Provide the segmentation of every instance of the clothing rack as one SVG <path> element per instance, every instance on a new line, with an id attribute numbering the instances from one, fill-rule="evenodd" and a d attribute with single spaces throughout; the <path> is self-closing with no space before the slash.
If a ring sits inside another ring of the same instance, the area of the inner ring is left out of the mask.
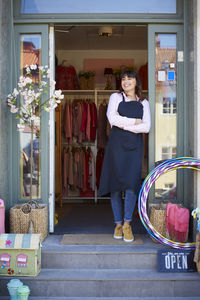
<path id="1" fill-rule="evenodd" d="M 71 101 L 75 100 L 80 101 L 86 101 L 86 100 L 94 102 L 96 105 L 97 111 L 102 103 L 105 107 L 108 103 L 110 95 L 115 92 L 120 92 L 117 90 L 100 90 L 94 89 L 96 90 L 64 90 L 62 91 L 65 97 L 64 98 L 61 104 L 61 108 L 65 106 L 66 101 Z M 81 143 L 74 143 L 71 145 L 63 139 L 63 134 L 62 134 L 60 147 L 61 147 L 60 155 L 62 156 L 62 149 L 65 147 L 81 147 L 91 147 L 94 157 L 94 162 L 96 167 L 96 159 L 98 150 L 97 145 L 97 131 L 96 133 L 96 139 L 93 141 L 84 141 Z M 94 197 L 89 197 L 71 196 L 63 197 L 62 192 L 63 191 L 59 191 L 58 194 L 62 196 L 58 198 L 61 206 L 62 206 L 62 201 L 65 200 L 69 202 L 75 200 L 75 201 L 84 200 L 88 199 L 89 200 L 93 199 L 95 203 L 97 203 L 99 199 L 109 199 L 109 197 L 98 197 L 97 192 L 97 188 L 95 188 Z M 62 161 L 62 157 L 60 157 L 61 162 Z M 61 118 L 60 116 L 60 121 L 62 122 Z M 62 177 L 60 180 L 61 180 L 62 183 Z M 95 181 L 96 183 L 96 179 L 95 177 Z M 97 130 L 98 132 L 98 127 Z"/>

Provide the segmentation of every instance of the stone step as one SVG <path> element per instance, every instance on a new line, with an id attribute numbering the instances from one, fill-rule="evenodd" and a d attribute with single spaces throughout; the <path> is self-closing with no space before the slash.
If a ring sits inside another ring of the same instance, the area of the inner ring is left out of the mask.
<path id="1" fill-rule="evenodd" d="M 115 251 L 111 250 L 111 251 L 102 252 L 96 251 L 92 252 L 88 251 L 76 252 L 72 251 L 64 252 L 56 252 L 42 251 L 42 269 L 55 269 L 63 268 L 70 269 L 157 269 L 157 251 L 145 252 L 138 251 L 131 252 L 127 252 Z"/>
<path id="2" fill-rule="evenodd" d="M 54 235 L 48 237 L 43 244 L 42 251 L 42 268 L 55 269 L 62 268 L 81 269 L 79 268 L 88 269 L 115 269 L 157 269 L 157 250 L 164 249 L 168 249 L 162 245 L 154 243 L 152 241 L 148 236 L 142 235 L 143 245 L 130 245 L 127 243 L 124 245 L 61 245 L 61 240 L 62 236 Z"/>
<path id="3" fill-rule="evenodd" d="M 81 297 L 82 300 L 85 297 L 167 297 L 200 297 L 200 277 L 198 273 L 159 273 L 154 270 L 148 270 L 112 269 L 101 269 L 97 270 L 91 269 L 43 269 L 37 277 L 20 277 L 20 279 L 24 284 L 29 286 L 31 291 L 31 296 L 43 297 Z M 11 278 L 5 277 L 1 277 L 0 286 L 0 295 L 4 296 L 8 296 L 6 285 Z"/>
<path id="4" fill-rule="evenodd" d="M 200 297 L 39 297 L 29 296 L 29 300 L 69 300 L 123 300 L 163 300 L 200 300 Z M 10 300 L 10 297 L 8 296 L 0 296 L 0 300 Z"/>

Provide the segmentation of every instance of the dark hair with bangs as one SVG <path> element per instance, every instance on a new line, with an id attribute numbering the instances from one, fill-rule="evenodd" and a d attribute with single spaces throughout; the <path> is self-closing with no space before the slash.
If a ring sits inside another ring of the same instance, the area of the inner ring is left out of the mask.
<path id="1" fill-rule="evenodd" d="M 130 70 L 123 70 L 120 76 L 120 79 L 124 78 L 126 76 L 130 78 L 134 78 L 136 79 L 136 83 L 135 92 L 137 96 L 138 96 L 141 101 L 145 99 L 143 98 L 142 93 L 142 89 L 140 79 L 136 71 Z M 121 92 L 123 91 L 122 86 L 120 86 L 120 90 Z"/>

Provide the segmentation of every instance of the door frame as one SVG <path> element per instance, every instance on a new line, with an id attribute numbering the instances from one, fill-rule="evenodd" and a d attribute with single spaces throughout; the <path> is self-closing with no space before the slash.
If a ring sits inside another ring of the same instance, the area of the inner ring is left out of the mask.
<path id="1" fill-rule="evenodd" d="M 50 153 L 45 153 L 41 160 L 42 163 L 41 168 L 42 171 L 41 176 L 41 193 L 44 203 L 47 203 L 49 210 L 49 232 L 54 232 L 55 195 L 55 144 L 55 112 L 43 116 L 42 136 L 44 137 L 43 142 L 42 153 L 48 149 Z M 148 61 L 149 99 L 151 107 L 152 128 L 149 134 L 149 170 L 153 169 L 155 162 L 155 158 L 152 153 L 155 153 L 155 133 L 153 129 L 155 128 L 155 47 L 154 40 L 155 32 L 162 33 L 177 33 L 177 51 L 182 50 L 183 52 L 183 25 L 158 24 L 158 25 L 147 24 L 148 26 Z M 54 26 L 50 24 L 42 25 L 29 25 L 15 25 L 16 51 L 16 58 L 18 65 L 16 70 L 19 70 L 20 55 L 19 51 L 20 47 L 20 42 L 19 35 L 24 33 L 38 33 L 42 34 L 42 65 L 50 65 L 51 75 L 51 80 L 54 80 L 55 76 L 55 57 Z M 14 188 L 13 195 L 16 195 L 15 204 L 19 199 L 20 178 L 19 169 L 19 161 L 16 161 L 15 151 L 13 151 L 13 178 L 13 183 L 17 183 L 12 187 Z M 185 114 L 185 101 L 184 101 L 183 105 L 178 105 L 179 116 L 177 121 L 178 143 L 177 149 L 181 149 L 184 143 L 183 131 L 182 129 L 184 125 L 183 118 L 179 117 Z M 184 68 L 182 62 L 177 62 L 178 82 L 177 99 L 184 99 L 184 90 L 183 73 Z M 16 126 L 16 122 L 13 122 L 13 142 L 19 150 L 19 142 L 16 133 L 15 135 Z M 153 202 L 154 196 L 154 190 L 152 187 L 149 197 L 150 202 Z M 16 83 L 16 78 L 13 78 L 13 87 Z M 122 26 L 126 26 L 126 23 L 121 22 Z M 183 176 L 179 179 L 183 182 Z M 180 81 L 181 75 L 182 73 L 182 78 Z M 178 104 L 181 101 L 177 101 Z"/>
<path id="2" fill-rule="evenodd" d="M 52 233 L 54 232 L 55 218 L 55 165 L 55 110 L 54 110 L 49 113 L 49 202 L 49 232 Z M 51 81 L 55 80 L 55 37 L 54 26 L 50 24 L 49 31 L 49 66 L 51 71 L 50 75 L 50 79 Z M 50 91 L 50 95 L 54 94 L 53 93 L 53 86 L 51 86 Z"/>
<path id="3" fill-rule="evenodd" d="M 48 25 L 25 25 L 15 25 L 14 30 L 14 35 L 13 58 L 13 64 L 16 70 L 13 74 L 12 82 L 12 86 L 16 88 L 20 72 L 20 51 L 21 47 L 20 42 L 20 36 L 24 34 L 41 34 L 41 65 L 48 65 L 49 61 L 48 55 L 49 43 L 49 34 Z M 13 202 L 14 204 L 19 203 L 24 203 L 25 199 L 21 198 L 20 189 L 21 191 L 20 170 L 20 147 L 19 134 L 17 131 L 17 122 L 14 117 L 12 120 L 12 174 Z M 48 172 L 49 164 L 48 159 L 49 155 L 47 152 L 49 140 L 48 135 L 48 115 L 46 112 L 42 112 L 41 138 L 41 197 L 40 201 L 48 205 L 48 195 L 49 185 L 47 176 Z"/>

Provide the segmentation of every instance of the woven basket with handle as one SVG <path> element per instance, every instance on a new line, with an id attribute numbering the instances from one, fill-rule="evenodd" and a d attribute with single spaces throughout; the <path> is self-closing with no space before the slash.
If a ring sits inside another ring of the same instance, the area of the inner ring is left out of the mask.
<path id="1" fill-rule="evenodd" d="M 162 203 L 158 205 L 154 205 L 151 207 L 150 216 L 150 221 L 151 223 L 154 227 L 162 236 L 166 237 L 166 230 L 165 226 L 166 220 L 166 205 L 163 203 Z M 156 240 L 152 238 L 153 241 L 156 242 L 157 242 Z"/>
<path id="2" fill-rule="evenodd" d="M 40 240 L 41 242 L 45 239 L 47 235 L 48 223 L 47 210 L 47 206 L 45 205 L 40 205 L 36 202 L 32 200 L 22 205 L 17 205 L 10 209 L 10 232 L 13 233 L 28 233 L 29 231 L 30 222 L 32 221 L 34 232 L 41 235 Z"/>

